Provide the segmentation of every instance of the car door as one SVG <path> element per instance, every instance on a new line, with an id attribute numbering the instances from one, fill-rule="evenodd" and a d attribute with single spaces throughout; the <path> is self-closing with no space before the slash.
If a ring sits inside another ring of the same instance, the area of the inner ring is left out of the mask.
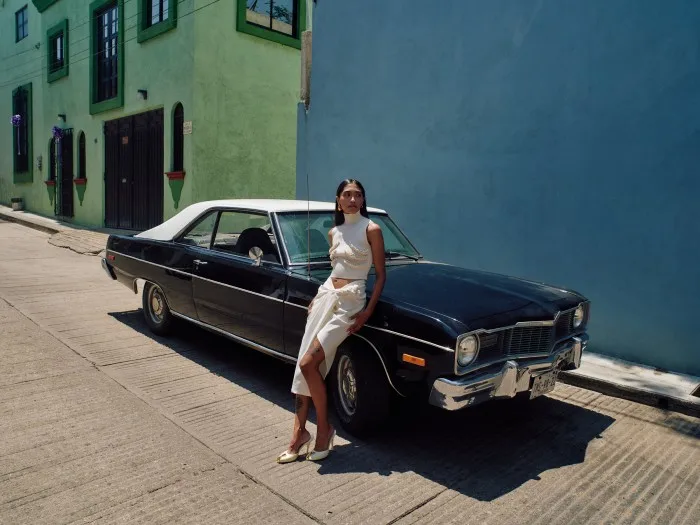
<path id="1" fill-rule="evenodd" d="M 283 352 L 283 308 L 286 284 L 286 272 L 281 262 L 268 215 L 237 210 L 220 210 L 210 248 L 199 250 L 194 263 L 193 298 L 200 321 L 236 336 L 278 352 Z M 259 259 L 255 256 L 260 250 L 263 256 Z"/>

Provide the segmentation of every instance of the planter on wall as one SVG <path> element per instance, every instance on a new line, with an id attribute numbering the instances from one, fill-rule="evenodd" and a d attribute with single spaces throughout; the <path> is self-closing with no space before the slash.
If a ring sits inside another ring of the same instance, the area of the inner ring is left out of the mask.
<path id="1" fill-rule="evenodd" d="M 54 180 L 45 180 L 44 183 L 46 184 L 47 190 L 48 195 L 50 203 L 53 207 L 55 197 L 56 187 L 56 181 Z"/>
<path id="2" fill-rule="evenodd" d="M 83 202 L 86 188 L 87 180 L 86 178 L 75 178 L 73 181 L 75 185 L 80 205 L 81 207 L 83 204 Z"/>
<path id="3" fill-rule="evenodd" d="M 165 172 L 165 174 L 169 180 L 169 184 L 174 203 L 174 208 L 177 209 L 179 205 L 179 201 L 181 197 L 182 189 L 184 185 L 185 171 L 174 171 L 170 172 Z"/>

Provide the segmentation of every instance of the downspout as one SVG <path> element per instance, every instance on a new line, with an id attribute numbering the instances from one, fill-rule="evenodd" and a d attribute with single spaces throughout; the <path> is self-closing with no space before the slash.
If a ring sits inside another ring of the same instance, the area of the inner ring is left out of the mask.
<path id="1" fill-rule="evenodd" d="M 301 79 L 300 98 L 303 103 L 307 112 L 310 104 L 310 86 L 311 74 L 312 52 L 312 34 L 313 10 L 314 0 L 306 0 L 306 22 L 305 29 L 302 33 L 301 37 Z"/>

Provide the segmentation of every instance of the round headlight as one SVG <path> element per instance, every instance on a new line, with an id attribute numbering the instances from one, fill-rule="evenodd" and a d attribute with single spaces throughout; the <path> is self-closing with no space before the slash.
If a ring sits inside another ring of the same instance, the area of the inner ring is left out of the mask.
<path id="1" fill-rule="evenodd" d="M 459 366 L 464 367 L 471 363 L 476 357 L 478 351 L 479 345 L 477 337 L 473 335 L 468 335 L 463 337 L 458 341 L 457 350 L 457 362 Z"/>
<path id="2" fill-rule="evenodd" d="M 574 313 L 573 320 L 573 327 L 576 328 L 580 327 L 584 320 L 585 314 L 585 312 L 583 306 L 578 306 L 580 307 L 577 307 Z"/>

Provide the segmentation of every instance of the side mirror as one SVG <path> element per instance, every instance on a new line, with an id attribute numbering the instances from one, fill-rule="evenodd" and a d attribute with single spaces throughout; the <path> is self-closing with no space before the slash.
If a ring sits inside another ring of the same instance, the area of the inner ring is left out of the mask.
<path id="1" fill-rule="evenodd" d="M 260 266 L 263 255 L 263 251 L 260 247 L 256 246 L 254 246 L 248 251 L 249 258 L 253 260 L 255 266 Z"/>

